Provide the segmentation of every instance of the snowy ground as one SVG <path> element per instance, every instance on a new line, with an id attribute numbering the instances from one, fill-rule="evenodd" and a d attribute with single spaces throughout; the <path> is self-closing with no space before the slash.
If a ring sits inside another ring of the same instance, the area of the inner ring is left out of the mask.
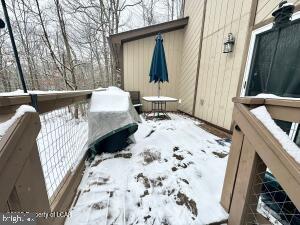
<path id="1" fill-rule="evenodd" d="M 159 224 L 172 225 L 207 224 L 227 219 L 227 214 L 219 204 L 229 148 L 229 143 L 201 129 L 198 122 L 194 121 L 189 118 L 172 114 L 172 120 L 158 121 L 142 121 L 135 136 L 136 143 L 131 145 L 124 151 L 114 154 L 105 154 L 96 157 L 94 161 L 88 165 L 79 188 L 79 197 L 74 202 L 70 217 L 66 221 L 65 225 L 124 224 Z"/>

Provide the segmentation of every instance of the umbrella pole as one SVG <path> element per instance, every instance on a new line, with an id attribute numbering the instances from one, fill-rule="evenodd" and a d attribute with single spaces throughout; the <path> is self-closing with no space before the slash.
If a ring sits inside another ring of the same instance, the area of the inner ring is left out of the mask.
<path id="1" fill-rule="evenodd" d="M 158 97 L 160 97 L 160 82 L 158 82 Z"/>
<path id="2" fill-rule="evenodd" d="M 160 82 L 158 82 L 158 97 L 160 97 Z M 159 117 L 160 103 L 159 101 L 158 104 L 158 117 Z"/>

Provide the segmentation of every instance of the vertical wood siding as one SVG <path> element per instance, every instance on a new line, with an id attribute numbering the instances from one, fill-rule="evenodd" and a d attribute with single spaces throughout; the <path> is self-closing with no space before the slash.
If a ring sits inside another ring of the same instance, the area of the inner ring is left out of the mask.
<path id="1" fill-rule="evenodd" d="M 280 1 L 276 0 L 258 0 L 258 3 L 256 15 L 255 24 L 257 24 L 272 17 L 272 12 L 276 10 Z M 290 3 L 299 4 L 300 2 L 299 0 L 289 0 Z"/>
<path id="2" fill-rule="evenodd" d="M 195 116 L 227 129 L 231 128 L 233 106 L 232 99 L 236 95 L 241 72 L 243 64 L 243 58 L 247 41 L 247 34 L 249 27 L 251 5 L 254 0 L 207 0 L 202 46 L 197 93 L 196 92 L 195 112 Z M 189 16 L 189 23 L 183 30 L 175 31 L 164 34 L 165 41 L 164 41 L 170 78 L 170 84 L 163 84 L 162 94 L 181 99 L 178 109 L 192 115 L 193 109 L 199 52 L 203 15 L 204 0 L 186 0 L 185 11 L 185 16 Z M 157 89 L 156 85 L 148 83 L 148 77 L 155 37 L 154 36 L 130 42 L 124 44 L 124 82 L 126 90 L 140 90 L 142 96 L 149 95 L 157 95 Z M 258 0 L 255 19 L 255 25 L 270 18 L 272 13 L 278 6 L 278 0 Z M 231 31 L 234 35 L 236 39 L 233 53 L 227 54 L 222 53 L 224 40 Z M 168 110 L 177 110 L 177 104 L 173 104 Z M 300 0 L 290 0 L 296 4 L 300 3 Z M 149 109 L 149 105 L 145 105 L 144 109 Z"/>
<path id="3" fill-rule="evenodd" d="M 150 96 L 157 95 L 157 84 L 149 83 L 149 74 L 152 57 L 155 44 L 155 36 L 145 38 L 124 43 L 123 47 L 124 61 L 124 89 L 128 91 L 140 91 L 141 96 Z M 179 30 L 175 31 L 169 32 L 163 34 L 165 51 L 170 83 L 165 83 L 161 85 L 161 95 L 178 98 L 179 97 L 179 93 L 177 89 L 178 85 L 178 78 L 180 75 L 182 52 L 183 34 L 183 30 Z M 168 110 L 177 111 L 177 103 L 168 103 Z M 143 101 L 143 110 L 150 110 L 150 104 Z"/>
<path id="4" fill-rule="evenodd" d="M 239 79 L 247 33 L 250 16 L 250 12 L 252 1 L 248 0 L 225 0 L 221 1 L 215 0 L 208 0 L 204 30 L 200 66 L 197 96 L 196 101 L 195 116 L 230 130 L 233 106 L 232 99 L 236 95 Z M 233 53 L 227 54 L 222 53 L 224 40 L 231 31 L 236 39 L 235 45 Z M 198 24 L 202 24 L 199 20 Z"/>
<path id="5" fill-rule="evenodd" d="M 187 26 L 184 30 L 184 34 L 182 56 L 182 66 L 180 76 L 178 77 L 179 83 L 178 89 L 181 103 L 179 105 L 180 110 L 189 114 L 192 114 L 194 99 L 197 68 L 199 53 L 201 26 L 203 17 L 202 13 L 203 13 L 204 0 L 187 0 L 185 4 L 185 16 L 189 16 L 189 22 Z"/>

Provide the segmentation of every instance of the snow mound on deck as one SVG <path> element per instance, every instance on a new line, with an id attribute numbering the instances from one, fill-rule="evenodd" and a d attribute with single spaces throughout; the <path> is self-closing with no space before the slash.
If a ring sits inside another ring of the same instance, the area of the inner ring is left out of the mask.
<path id="1" fill-rule="evenodd" d="M 162 121 L 143 121 L 135 135 L 136 143 L 131 145 L 124 151 L 113 154 L 103 154 L 97 157 L 87 168 L 79 188 L 80 195 L 71 212 L 71 216 L 66 221 L 65 225 L 112 224 L 136 224 L 140 225 L 149 224 L 159 225 L 164 224 L 172 225 L 207 224 L 227 219 L 227 214 L 219 203 L 223 184 L 229 148 L 229 143 L 201 129 L 197 122 L 182 116 L 171 114 L 172 120 Z"/>
<path id="2" fill-rule="evenodd" d="M 270 115 L 265 106 L 261 106 L 256 108 L 251 110 L 251 111 L 255 116 L 258 120 L 260 120 L 263 124 L 273 135 L 287 152 L 299 163 L 300 163 L 300 150 L 299 148 L 288 136 L 275 122 Z"/>

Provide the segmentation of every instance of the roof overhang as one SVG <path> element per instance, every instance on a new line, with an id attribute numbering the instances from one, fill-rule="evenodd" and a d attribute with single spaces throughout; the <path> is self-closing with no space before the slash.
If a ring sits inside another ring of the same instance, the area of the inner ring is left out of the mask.
<path id="1" fill-rule="evenodd" d="M 117 68 L 121 68 L 122 64 L 122 45 L 123 43 L 132 41 L 136 40 L 155 35 L 159 33 L 164 33 L 180 29 L 183 29 L 188 23 L 189 17 L 184 17 L 186 18 L 183 18 L 171 21 L 153 25 L 136 29 L 116 34 L 110 35 L 108 38 L 109 44 L 115 60 Z"/>

